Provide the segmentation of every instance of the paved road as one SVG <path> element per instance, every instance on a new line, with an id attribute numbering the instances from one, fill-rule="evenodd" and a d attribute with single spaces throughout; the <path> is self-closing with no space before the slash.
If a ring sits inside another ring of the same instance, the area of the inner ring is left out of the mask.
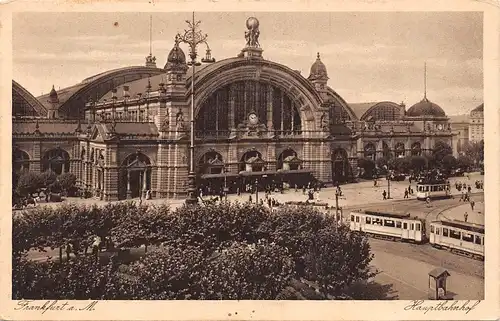
<path id="1" fill-rule="evenodd" d="M 483 262 L 460 256 L 441 250 L 435 249 L 428 245 L 419 245 L 387 241 L 374 239 L 370 239 L 370 243 L 374 257 L 372 264 L 380 273 L 373 280 L 378 289 L 384 289 L 384 293 L 378 293 L 378 296 L 394 299 L 410 300 L 427 298 L 428 280 L 428 272 L 437 267 L 442 267 L 448 270 L 452 276 L 448 278 L 447 287 L 454 299 L 484 299 L 484 266 Z"/>

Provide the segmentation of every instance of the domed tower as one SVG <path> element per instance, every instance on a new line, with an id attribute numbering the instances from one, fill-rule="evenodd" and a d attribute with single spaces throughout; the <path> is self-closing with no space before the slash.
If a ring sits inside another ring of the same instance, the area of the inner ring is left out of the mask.
<path id="1" fill-rule="evenodd" d="M 326 67 L 320 58 L 320 54 L 318 51 L 316 60 L 312 65 L 310 71 L 310 76 L 309 74 L 308 80 L 312 82 L 316 90 L 321 93 L 327 92 L 327 82 L 329 78 L 328 79 L 327 71 Z"/>
<path id="2" fill-rule="evenodd" d="M 182 49 L 179 46 L 180 41 L 179 36 L 176 36 L 174 46 L 168 55 L 167 62 L 164 68 L 167 73 L 167 82 L 166 84 L 168 89 L 168 85 L 184 85 L 186 78 L 186 72 L 188 68 L 186 61 L 186 56 Z"/>
<path id="3" fill-rule="evenodd" d="M 50 105 L 48 109 L 47 118 L 52 119 L 58 118 L 58 108 L 59 102 L 58 95 L 53 85 L 51 90 L 49 94 L 49 98 L 48 103 L 49 101 Z"/>

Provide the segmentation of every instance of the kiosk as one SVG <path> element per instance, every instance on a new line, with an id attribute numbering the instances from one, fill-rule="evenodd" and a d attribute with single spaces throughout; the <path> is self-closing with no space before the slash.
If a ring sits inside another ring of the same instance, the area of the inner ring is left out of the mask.
<path id="1" fill-rule="evenodd" d="M 434 269 L 429 272 L 429 285 L 428 298 L 434 300 L 438 300 L 447 299 L 446 281 L 450 274 L 446 269 L 438 267 Z"/>

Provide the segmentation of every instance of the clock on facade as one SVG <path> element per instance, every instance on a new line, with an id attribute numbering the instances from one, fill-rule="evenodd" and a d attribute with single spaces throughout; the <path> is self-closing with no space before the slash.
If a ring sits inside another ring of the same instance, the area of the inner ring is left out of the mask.
<path id="1" fill-rule="evenodd" d="M 256 125 L 258 122 L 258 116 L 254 113 L 250 113 L 248 117 L 249 121 L 250 124 L 252 125 Z"/>
<path id="2" fill-rule="evenodd" d="M 438 125 L 438 130 L 443 130 L 443 125 L 441 124 Z"/>

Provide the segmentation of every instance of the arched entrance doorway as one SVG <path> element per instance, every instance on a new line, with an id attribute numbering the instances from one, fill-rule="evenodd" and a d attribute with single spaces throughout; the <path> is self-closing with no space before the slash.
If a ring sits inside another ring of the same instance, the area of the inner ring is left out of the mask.
<path id="1" fill-rule="evenodd" d="M 411 149 L 412 156 L 420 156 L 421 154 L 421 144 L 418 142 L 416 142 L 412 144 Z"/>
<path id="2" fill-rule="evenodd" d="M 253 151 L 248 151 L 242 155 L 239 166 L 240 173 L 241 171 L 250 172 L 256 172 L 265 171 L 266 169 L 265 162 L 262 158 L 262 157 L 261 153 L 255 150 L 251 150 Z"/>
<path id="3" fill-rule="evenodd" d="M 143 197 L 146 191 L 151 189 L 151 163 L 149 158 L 145 155 L 139 152 L 137 152 L 128 156 L 122 163 L 120 170 L 120 181 L 124 183 L 120 185 L 120 192 L 119 199 Z"/>
<path id="4" fill-rule="evenodd" d="M 344 149 L 339 149 L 335 150 L 332 154 L 332 180 L 334 184 L 347 182 L 349 175 L 349 165 L 347 153 Z"/>
<path id="5" fill-rule="evenodd" d="M 277 169 L 280 170 L 280 169 L 286 171 L 292 170 L 296 170 L 300 169 L 302 161 L 297 157 L 297 154 L 293 149 L 289 148 L 283 151 L 278 157 L 277 162 Z"/>
<path id="6" fill-rule="evenodd" d="M 70 166 L 70 158 L 68 152 L 60 148 L 56 148 L 50 150 L 45 153 L 42 159 L 42 171 L 51 170 L 57 175 L 61 174 L 65 172 L 69 172 Z"/>
<path id="7" fill-rule="evenodd" d="M 20 148 L 16 148 L 13 150 L 12 163 L 13 171 L 18 173 L 22 171 L 28 171 L 30 163 L 29 162 L 29 156 L 26 152 L 19 149 Z"/>

